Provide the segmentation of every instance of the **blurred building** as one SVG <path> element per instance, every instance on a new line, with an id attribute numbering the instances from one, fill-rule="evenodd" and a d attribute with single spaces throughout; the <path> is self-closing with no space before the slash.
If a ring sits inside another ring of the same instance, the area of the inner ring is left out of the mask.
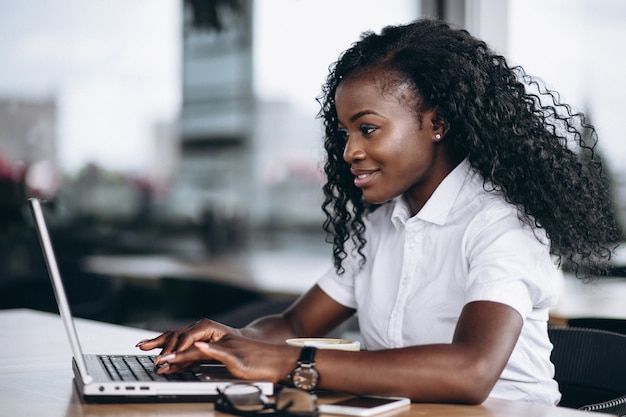
<path id="1" fill-rule="evenodd" d="M 218 215 L 241 216 L 246 210 L 246 198 L 249 193 L 249 179 L 252 175 L 251 138 L 254 114 L 254 100 L 252 86 L 251 10 L 247 7 L 240 16 L 230 12 L 221 14 L 224 30 L 199 29 L 193 26 L 189 10 L 183 13 L 184 19 L 182 38 L 182 105 L 179 123 L 181 142 L 181 160 L 177 179 L 172 189 L 171 202 L 173 212 L 196 219 Z"/>
<path id="2" fill-rule="evenodd" d="M 57 106 L 54 99 L 43 99 L 11 98 L 0 98 L 0 156 L 14 164 L 20 162 L 29 165 L 35 162 L 45 160 L 56 161 L 57 127 Z"/>
<path id="3" fill-rule="evenodd" d="M 170 210 L 183 216 L 240 226 L 266 227 L 321 225 L 321 182 L 319 158 L 313 149 L 321 147 L 320 123 L 314 115 L 302 115 L 285 103 L 264 103 L 255 98 L 253 83 L 252 1 L 239 2 L 242 10 L 220 9 L 220 17 L 223 28 L 219 30 L 194 27 L 189 10 L 184 13 L 182 59 L 182 104 L 179 129 L 181 137 L 181 159 L 177 179 L 170 198 Z"/>
<path id="4" fill-rule="evenodd" d="M 303 114 L 287 102 L 264 102 L 255 97 L 253 82 L 253 1 L 216 2 L 208 15 L 219 17 L 220 28 L 197 24 L 197 13 L 208 10 L 207 2 L 182 1 L 189 7 L 184 10 L 182 41 L 182 105 L 180 117 L 181 161 L 178 177 L 170 198 L 171 211 L 187 217 L 242 222 L 253 227 L 320 227 L 323 217 L 321 209 L 323 176 L 322 171 L 322 126 L 315 113 Z M 421 15 L 438 15 L 463 26 L 470 26 L 478 32 L 497 39 L 499 45 L 506 43 L 506 18 L 506 4 L 492 0 L 473 1 L 471 5 L 461 0 L 423 0 L 421 4 Z"/>
<path id="5" fill-rule="evenodd" d="M 49 181 L 52 173 L 48 168 L 54 165 L 56 158 L 56 140 L 57 108 L 54 100 L 40 100 L 20 98 L 1 98 L 0 103 L 0 275 L 4 281 L 13 275 L 27 273 L 34 264 L 32 247 L 24 243 L 33 239 L 26 229 L 27 219 L 24 211 L 27 185 L 37 187 Z"/>

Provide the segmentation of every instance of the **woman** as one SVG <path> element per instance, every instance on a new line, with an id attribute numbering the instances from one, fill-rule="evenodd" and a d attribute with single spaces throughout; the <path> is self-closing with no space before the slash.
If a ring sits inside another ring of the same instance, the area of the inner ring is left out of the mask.
<path id="1" fill-rule="evenodd" d="M 527 93 L 526 86 L 538 85 L 519 68 L 512 68 L 480 40 L 436 20 L 419 20 L 407 25 L 386 27 L 381 34 L 367 33 L 342 55 L 332 68 L 320 98 L 326 133 L 325 230 L 332 236 L 334 267 L 284 313 L 261 318 L 238 330 L 206 319 L 139 344 L 141 350 L 164 349 L 156 361 L 163 373 L 175 372 L 198 360 L 217 359 L 239 377 L 291 382 L 297 386 L 378 395 L 409 396 L 413 401 L 482 403 L 488 396 L 556 405 L 560 397 L 549 358 L 551 347 L 547 334 L 548 310 L 556 303 L 560 278 L 558 264 L 564 260 L 583 275 L 611 254 L 607 244 L 621 237 L 611 219 L 610 201 L 601 174 L 601 163 L 584 139 L 586 131 L 596 132 L 551 93 Z M 301 350 L 284 344 L 292 336 L 322 336 L 357 312 L 366 351 L 356 352 Z M 314 375 L 299 375 L 304 365 L 315 368 Z"/>

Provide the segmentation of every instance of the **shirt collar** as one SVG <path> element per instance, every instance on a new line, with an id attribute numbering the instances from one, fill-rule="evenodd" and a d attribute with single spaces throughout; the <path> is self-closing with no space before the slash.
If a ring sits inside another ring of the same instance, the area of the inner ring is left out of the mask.
<path id="1" fill-rule="evenodd" d="M 423 207 L 414 217 L 424 221 L 440 225 L 443 225 L 463 185 L 467 180 L 471 172 L 471 165 L 466 158 L 461 163 L 450 172 L 439 185 Z M 409 206 L 402 195 L 396 198 L 391 220 L 397 229 L 411 218 Z"/>

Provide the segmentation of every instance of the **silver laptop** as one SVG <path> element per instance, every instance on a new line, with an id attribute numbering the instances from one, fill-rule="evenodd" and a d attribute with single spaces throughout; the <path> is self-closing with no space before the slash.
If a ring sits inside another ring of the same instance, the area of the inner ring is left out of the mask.
<path id="1" fill-rule="evenodd" d="M 109 355 L 83 354 L 79 341 L 68 301 L 56 260 L 41 204 L 40 199 L 28 199 L 54 291 L 59 311 L 67 333 L 73 354 L 72 366 L 74 371 L 76 387 L 84 399 L 91 402 L 146 402 L 165 401 L 169 402 L 192 401 L 213 401 L 216 397 L 219 389 L 236 382 L 243 382 L 255 384 L 267 395 L 273 394 L 273 383 L 268 381 L 244 381 L 231 375 L 223 365 L 216 363 L 201 364 L 186 373 L 166 376 L 156 374 L 153 363 L 154 356 L 146 355 Z"/>

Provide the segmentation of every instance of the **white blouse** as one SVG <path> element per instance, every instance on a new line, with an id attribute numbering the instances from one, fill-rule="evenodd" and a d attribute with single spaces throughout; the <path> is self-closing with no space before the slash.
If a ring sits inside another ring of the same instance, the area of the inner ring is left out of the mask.
<path id="1" fill-rule="evenodd" d="M 522 332 L 508 363 L 491 393 L 492 397 L 541 403 L 556 404 L 560 398 L 557 383 L 553 380 L 554 368 L 549 359 L 552 347 L 547 334 L 548 309 L 557 303 L 563 277 L 551 258 L 544 230 L 530 227 L 518 219 L 516 208 L 505 201 L 500 193 L 485 191 L 482 178 L 465 160 L 445 178 L 422 209 L 412 218 L 405 200 L 400 197 L 376 210 L 366 222 L 366 245 L 364 251 L 368 262 L 359 270 L 360 257 L 351 245 L 347 246 L 349 255 L 344 262 L 345 274 L 338 276 L 333 267 L 318 281 L 318 285 L 332 298 L 345 306 L 357 309 L 361 334 L 366 348 L 372 350 L 438 343 L 450 343 L 461 311 L 465 305 L 473 301 L 484 300 L 506 304 L 518 311 L 524 321 Z"/>

